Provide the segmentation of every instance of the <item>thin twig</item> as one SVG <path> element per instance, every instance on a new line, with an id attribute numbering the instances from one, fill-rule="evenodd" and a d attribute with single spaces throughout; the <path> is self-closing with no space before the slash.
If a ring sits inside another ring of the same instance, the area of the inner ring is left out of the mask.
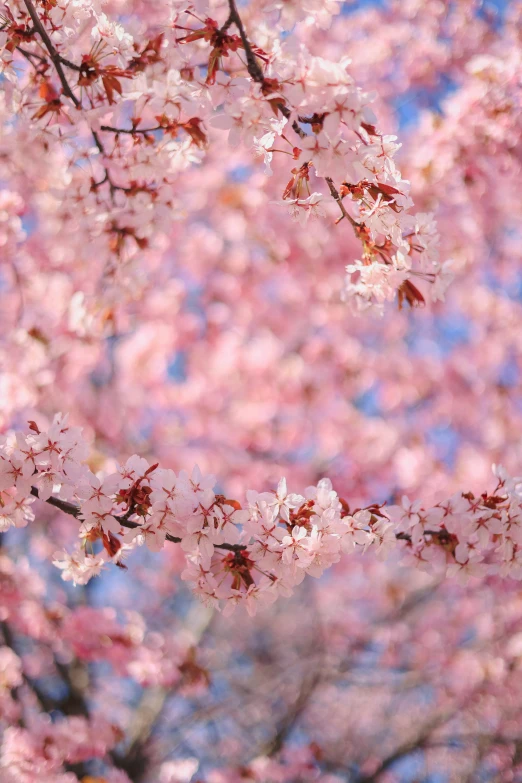
<path id="1" fill-rule="evenodd" d="M 344 206 L 340 195 L 333 181 L 330 177 L 326 177 L 325 179 L 329 187 L 331 195 L 337 203 L 342 213 L 342 216 L 348 220 L 355 229 L 361 228 L 359 224 L 349 215 Z"/>
<path id="2" fill-rule="evenodd" d="M 16 49 L 18 51 L 27 59 L 35 58 L 42 63 L 47 63 L 47 58 L 44 56 L 34 52 L 29 51 L 20 46 L 17 46 Z"/>

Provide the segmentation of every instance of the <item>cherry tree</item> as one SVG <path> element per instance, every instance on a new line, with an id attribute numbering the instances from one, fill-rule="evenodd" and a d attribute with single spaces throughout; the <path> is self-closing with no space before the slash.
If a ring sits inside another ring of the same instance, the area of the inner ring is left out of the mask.
<path id="1" fill-rule="evenodd" d="M 0 163 L 1 329 L 0 551 L 1 598 L 0 779 L 9 783 L 273 782 L 516 781 L 521 776 L 522 516 L 520 369 L 522 3 L 492 6 L 477 0 L 355 4 L 332 0 L 157 0 L 8 0 L 0 9 L 1 113 Z"/>

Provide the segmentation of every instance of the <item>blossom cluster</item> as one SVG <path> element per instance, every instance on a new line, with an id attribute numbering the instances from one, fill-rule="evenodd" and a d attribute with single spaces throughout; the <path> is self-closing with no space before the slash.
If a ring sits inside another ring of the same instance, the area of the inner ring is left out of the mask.
<path id="1" fill-rule="evenodd" d="M 401 505 L 371 506 L 351 511 L 347 502 L 336 494 L 327 478 L 306 489 L 303 495 L 288 492 L 284 477 L 273 492 L 247 491 L 244 504 L 214 492 L 215 478 L 195 468 L 190 473 L 158 468 L 135 454 L 114 473 L 98 478 L 84 463 L 89 450 L 78 428 L 68 426 L 67 419 L 58 414 L 48 431 L 41 431 L 33 421 L 28 433 L 17 432 L 5 439 L 0 452 L 1 530 L 24 526 L 35 517 L 31 505 L 38 496 L 79 519 L 79 544 L 73 552 L 57 552 L 53 558 L 64 579 L 83 585 L 109 562 L 125 567 L 121 561 L 127 551 L 145 543 L 154 553 L 162 549 L 167 540 L 181 544 L 187 563 L 182 576 L 204 602 L 229 613 L 240 603 L 253 615 L 258 605 L 271 603 L 280 595 L 289 595 L 307 574 L 317 578 L 345 554 L 372 548 L 381 559 L 397 548 L 405 549 L 405 562 L 435 573 L 479 576 L 492 572 L 522 580 L 522 483 L 497 468 L 498 484 L 494 494 L 475 498 L 471 493 L 457 495 L 430 508 L 404 498 Z"/>
<path id="2" fill-rule="evenodd" d="M 406 562 L 412 563 L 424 570 L 442 575 L 455 576 L 464 581 L 470 576 L 481 577 L 491 574 L 510 577 L 518 580 L 522 579 L 522 479 L 510 477 L 501 466 L 492 466 L 498 481 L 493 494 L 485 493 L 476 498 L 472 493 L 458 493 L 432 507 L 424 508 L 420 502 L 411 502 L 404 496 L 401 505 L 387 506 L 386 515 L 393 521 L 398 538 L 404 540 L 407 552 Z"/>
<path id="3" fill-rule="evenodd" d="M 1 762 L 2 780 L 6 783 L 30 783 L 35 780 L 35 775 L 42 781 L 52 783 L 68 783 L 72 778 L 63 772 L 63 763 L 76 764 L 92 758 L 102 758 L 122 738 L 119 729 L 98 716 L 89 720 L 81 716 L 73 716 L 53 722 L 48 716 L 40 715 L 26 728 L 12 726 L 6 729 L 3 736 Z"/>
<path id="4" fill-rule="evenodd" d="M 521 774 L 522 620 L 520 594 L 520 501 L 518 484 L 498 469 L 495 490 L 480 496 L 492 461 L 516 471 L 522 460 L 521 237 L 522 3 L 488 5 L 472 0 L 341 4 L 336 0 L 251 0 L 237 4 L 263 83 L 253 76 L 234 20 L 216 37 L 230 16 L 229 0 L 196 0 L 187 16 L 184 0 L 20 0 L 0 7 L 3 72 L 0 94 L 0 271 L 4 336 L 0 347 L 1 433 L 36 418 L 29 432 L 8 435 L 2 448 L 0 588 L 0 780 L 6 783 L 188 783 L 192 777 L 214 783 L 321 781 L 382 778 L 409 764 L 419 778 L 512 780 Z M 305 72 L 342 64 L 338 96 L 357 92 L 373 117 L 354 130 L 339 122 L 340 152 L 359 146 L 359 164 L 371 145 L 384 144 L 387 170 L 352 172 L 342 160 L 324 177 L 333 136 L 329 88 L 307 83 L 300 99 L 291 70 L 302 55 Z M 218 615 L 180 589 L 179 575 L 184 568 L 204 600 L 229 612 L 263 581 L 268 602 L 313 570 L 311 539 L 327 524 L 319 555 L 333 566 L 251 621 Z M 456 277 L 446 306 L 404 318 L 386 300 L 416 303 L 436 293 L 437 280 L 428 286 L 438 245 L 441 258 L 452 258 Z M 152 493 L 170 488 L 157 462 L 172 469 L 188 509 L 176 508 L 168 497 L 165 528 L 152 515 Z M 209 480 L 208 501 L 197 498 L 191 485 L 208 477 L 177 472 L 194 462 L 223 479 L 226 495 Z M 65 409 L 85 433 L 59 433 L 48 430 L 48 412 Z M 330 475 L 341 507 L 320 511 L 318 480 Z M 61 589 L 45 558 L 64 567 L 54 573 L 81 584 L 104 568 L 86 589 Z M 284 474 L 289 486 L 245 498 L 241 487 L 273 488 Z M 385 318 L 354 322 L 349 311 L 383 312 Z M 28 9 L 31 5 L 52 42 L 53 57 Z M 261 535 L 260 519 L 274 515 L 272 537 Z M 123 482 L 126 457 L 134 452 L 135 475 Z M 262 106 L 256 129 L 249 131 L 248 109 Z M 358 508 L 378 496 L 398 505 Z M 299 492 L 295 503 L 274 507 L 289 492 Z M 346 263 L 345 307 L 337 302 Z M 273 94 L 264 92 L 283 73 L 288 77 Z M 410 195 L 419 213 L 407 227 Z M 393 139 L 405 107 L 410 122 Z M 57 65 L 81 108 L 67 94 Z M 220 531 L 223 513 L 235 520 Z M 401 236 L 388 219 L 401 221 Z"/>
<path id="5" fill-rule="evenodd" d="M 311 54 L 302 43 L 297 50 L 280 39 L 280 29 L 294 16 L 328 22 L 339 10 L 339 2 L 294 4 L 269 3 L 264 10 L 266 18 L 277 17 L 273 27 L 258 23 L 248 36 L 234 2 L 160 4 L 139 35 L 124 18 L 110 19 L 99 2 L 33 4 L 33 0 L 8 0 L 0 37 L 0 58 L 7 91 L 1 108 L 9 173 L 26 164 L 24 155 L 19 161 L 14 146 L 41 147 L 54 158 L 53 187 L 39 198 L 41 229 L 50 247 L 67 228 L 70 242 L 59 262 L 66 268 L 92 257 L 94 248 L 101 263 L 96 298 L 79 290 L 73 320 L 88 332 L 108 319 L 116 301 L 135 298 L 143 285 L 147 254 L 158 249 L 173 220 L 184 215 L 183 175 L 214 149 L 219 153 L 226 130 L 231 148 L 242 145 L 264 159 L 266 174 L 276 172 L 288 182 L 279 200 L 304 227 L 310 217 L 326 217 L 326 198 L 341 209 L 340 219 L 350 224 L 362 246 L 362 257 L 347 267 L 348 276 L 342 294 L 354 312 L 375 308 L 396 297 L 413 305 L 424 303 L 424 297 L 411 278 L 428 281 L 431 298 L 441 298 L 451 275 L 438 259 L 437 234 L 431 216 L 410 214 L 409 184 L 395 167 L 396 137 L 378 132 L 372 106 L 373 96 L 360 89 L 350 74 L 348 58 L 332 61 Z M 18 219 L 14 212 L 9 230 L 13 249 L 23 240 L 17 231 Z M 20 136 L 16 115 L 24 122 L 24 138 Z"/>

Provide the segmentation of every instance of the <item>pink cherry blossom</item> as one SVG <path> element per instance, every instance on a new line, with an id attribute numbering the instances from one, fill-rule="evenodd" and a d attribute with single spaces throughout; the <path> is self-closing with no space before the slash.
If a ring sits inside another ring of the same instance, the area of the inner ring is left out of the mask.
<path id="1" fill-rule="evenodd" d="M 2 301 L 0 360 L 0 779 L 4 783 L 296 783 L 390 783 L 398 779 L 513 782 L 521 778 L 522 618 L 521 263 L 522 3 L 436 2 L 341 3 L 337 0 L 103 0 L 5 0 L 0 11 L 0 294 Z"/>

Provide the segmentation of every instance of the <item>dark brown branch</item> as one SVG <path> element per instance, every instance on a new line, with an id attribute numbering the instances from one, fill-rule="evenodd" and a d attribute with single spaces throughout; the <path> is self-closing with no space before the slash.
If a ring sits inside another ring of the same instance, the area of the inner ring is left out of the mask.
<path id="1" fill-rule="evenodd" d="M 423 536 L 429 536 L 436 537 L 442 539 L 446 542 L 449 542 L 451 539 L 451 535 L 446 529 L 436 530 L 432 530 L 428 529 L 423 531 Z M 404 532 L 400 532 L 395 534 L 396 540 L 404 540 L 410 542 L 412 539 L 410 534 Z"/>
<path id="2" fill-rule="evenodd" d="M 219 31 L 219 33 L 223 35 L 234 22 L 234 15 L 232 11 L 230 11 L 229 15 Z"/>
<path id="3" fill-rule="evenodd" d="M 153 128 L 145 129 L 131 128 L 133 129 L 118 128 L 102 125 L 100 129 L 107 132 L 112 132 L 116 134 L 128 134 L 132 135 L 139 134 L 144 134 L 144 135 L 155 132 L 163 128 L 159 126 Z"/>
<path id="4" fill-rule="evenodd" d="M 76 505 L 52 496 L 44 502 L 76 518 L 80 518 L 81 509 Z M 130 509 L 125 515 L 113 517 L 119 522 L 121 526 L 130 529 L 140 528 L 141 524 L 129 519 L 134 510 Z M 245 545 L 223 543 L 225 544 L 216 544 L 215 547 L 226 551 L 237 552 L 247 549 Z M 436 536 L 447 536 L 448 534 L 443 530 L 438 531 L 434 530 L 425 530 L 423 535 Z M 411 536 L 403 531 L 395 534 L 396 539 L 411 542 Z M 167 534 L 165 539 L 172 543 L 181 543 L 181 538 Z M 39 493 L 37 487 L 31 487 L 31 493 L 34 497 L 39 498 Z"/>
<path id="5" fill-rule="evenodd" d="M 24 0 L 25 5 L 31 18 L 35 28 L 49 53 L 54 65 L 62 86 L 64 94 L 71 99 L 77 108 L 81 107 L 81 103 L 72 90 L 68 82 L 62 67 L 63 60 L 55 48 L 46 30 L 39 17 L 33 4 L 32 0 Z M 70 68 L 72 64 L 66 61 L 67 64 Z"/>
<path id="6" fill-rule="evenodd" d="M 81 661 L 75 659 L 69 664 L 63 664 L 55 658 L 54 662 L 56 669 L 65 685 L 67 686 L 68 692 L 66 699 L 59 703 L 59 708 L 65 715 L 81 715 L 85 717 L 89 717 L 89 710 L 85 696 L 85 691 L 88 683 L 87 668 Z"/>
<path id="7" fill-rule="evenodd" d="M 81 67 L 69 60 L 58 54 L 59 62 L 69 68 L 78 72 L 81 72 Z"/>
<path id="8" fill-rule="evenodd" d="M 247 60 L 247 68 L 252 79 L 263 86 L 265 83 L 265 77 L 252 49 L 239 14 L 234 0 L 229 0 L 230 14 L 222 30 L 227 28 L 231 23 L 235 24 L 239 32 Z M 361 226 L 349 215 L 343 204 L 342 200 L 331 178 L 325 177 L 326 181 L 329 187 L 331 195 L 337 203 L 342 213 L 342 218 L 346 218 L 355 230 Z M 278 102 L 278 108 L 286 119 L 290 119 L 291 112 L 284 102 Z M 292 123 L 292 128 L 300 138 L 307 137 L 305 131 L 301 128 L 295 119 Z M 307 118 L 305 117 L 301 120 L 307 123 L 313 122 L 314 117 Z"/>
<path id="9" fill-rule="evenodd" d="M 77 98 L 68 82 L 63 69 L 62 64 L 76 71 L 80 71 L 80 67 L 60 55 L 55 48 L 44 26 L 39 17 L 33 4 L 32 0 L 23 0 L 34 24 L 35 30 L 40 36 L 49 54 L 54 65 L 62 86 L 64 94 L 72 100 L 76 108 L 81 108 L 81 101 Z M 114 184 L 111 179 L 108 169 L 104 166 L 105 176 L 99 183 L 94 183 L 93 188 L 97 188 L 106 182 L 108 183 L 112 194 L 117 190 L 121 190 L 129 193 L 129 189 Z M 100 154 L 105 155 L 105 149 L 96 131 L 91 129 L 92 136 Z"/>
<path id="10" fill-rule="evenodd" d="M 75 505 L 51 496 L 45 501 L 50 505 L 59 509 L 77 518 L 79 517 L 80 511 L 79 507 L 75 506 Z M 31 487 L 31 493 L 34 497 L 39 498 L 39 493 L 37 487 Z"/>
<path id="11" fill-rule="evenodd" d="M 51 496 L 45 502 L 54 507 L 78 519 L 81 513 L 81 509 L 76 505 Z M 127 517 L 134 513 L 130 510 L 126 515 L 113 517 L 119 522 L 121 526 L 130 529 L 136 529 L 142 527 L 138 522 L 132 521 Z M 228 544 L 216 544 L 215 547 L 226 551 L 237 552 L 243 551 L 247 548 L 245 545 L 233 544 Z M 181 538 L 166 534 L 166 540 L 173 543 L 181 543 Z M 39 493 L 37 488 L 33 486 L 31 489 L 31 493 L 34 497 L 39 498 Z"/>
<path id="12" fill-rule="evenodd" d="M 247 68 L 250 75 L 254 81 L 263 85 L 265 80 L 262 70 L 254 54 L 251 46 L 246 34 L 241 18 L 239 14 L 234 0 L 229 0 L 229 4 L 230 14 L 222 30 L 226 29 L 233 23 L 238 29 L 246 56 L 247 62 Z"/>

